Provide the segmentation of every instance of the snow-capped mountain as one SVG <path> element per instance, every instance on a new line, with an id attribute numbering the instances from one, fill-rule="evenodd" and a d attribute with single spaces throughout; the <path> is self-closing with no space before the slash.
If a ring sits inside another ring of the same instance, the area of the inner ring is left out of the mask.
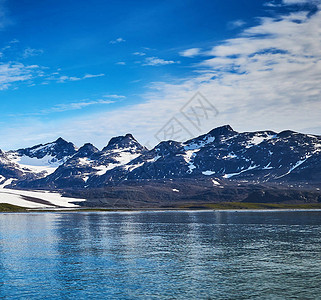
<path id="1" fill-rule="evenodd" d="M 262 182 L 281 180 L 307 180 L 318 179 L 321 174 L 321 137 L 302 134 L 290 131 L 284 131 L 280 133 L 269 131 L 237 133 L 230 126 L 226 125 L 215 129 L 206 134 L 182 143 L 171 141 L 162 142 L 153 149 L 144 153 L 127 164 L 114 169 L 106 173 L 94 182 L 89 182 L 94 185 L 101 186 L 116 179 L 125 180 L 150 179 L 190 178 L 213 177 L 225 179 L 238 179 Z"/>
<path id="2" fill-rule="evenodd" d="M 94 146 L 88 143 L 83 146 L 71 157 L 64 163 L 59 166 L 56 171 L 44 178 L 31 182 L 21 182 L 20 185 L 25 186 L 56 188 L 68 188 L 72 187 L 77 188 L 87 187 L 87 181 L 92 181 L 103 176 L 109 171 L 117 167 L 125 165 L 148 150 L 138 143 L 134 137 L 130 134 L 113 138 L 109 141 L 108 145 L 100 151 Z"/>
<path id="3" fill-rule="evenodd" d="M 0 171 L 3 177 L 0 182 L 11 179 L 28 180 L 44 177 L 54 172 L 57 168 L 59 166 L 63 164 L 77 152 L 77 148 L 72 143 L 68 142 L 61 138 L 59 138 L 55 141 L 50 143 L 37 145 L 31 148 L 19 149 L 14 151 L 2 152 L 0 153 L 1 161 Z"/>
<path id="4" fill-rule="evenodd" d="M 321 137 L 303 134 L 291 131 L 285 131 L 278 133 L 271 131 L 247 132 L 239 133 L 233 130 L 228 124 L 214 129 L 208 133 L 182 143 L 173 141 L 163 141 L 150 151 L 138 143 L 132 135 L 119 136 L 111 139 L 107 146 L 100 151 L 91 144 L 86 144 L 77 150 L 73 144 L 60 139 L 52 143 L 0 154 L 1 163 L 0 167 L 2 174 L 7 174 L 5 178 L 12 176 L 15 180 L 11 187 L 55 189 L 76 188 L 94 188 L 140 180 L 181 179 L 187 178 L 200 179 L 209 178 L 222 181 L 239 180 L 257 182 L 313 181 L 321 182 Z M 28 168 L 34 177 L 25 178 L 23 168 Z M 15 173 L 8 172 L 13 168 Z M 42 173 L 38 172 L 44 170 L 48 173 Z M 49 167 L 52 172 L 48 172 Z"/>

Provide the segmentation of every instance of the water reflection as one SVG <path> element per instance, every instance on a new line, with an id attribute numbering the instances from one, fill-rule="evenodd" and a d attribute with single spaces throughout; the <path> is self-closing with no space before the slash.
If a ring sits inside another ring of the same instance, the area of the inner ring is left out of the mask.
<path id="1" fill-rule="evenodd" d="M 320 276 L 321 250 L 319 246 L 321 241 L 321 213 L 309 212 L 240 212 L 146 212 L 142 213 L 55 213 L 33 214 L 0 214 L 0 298 L 65 299 L 86 299 L 90 298 L 119 299 L 211 299 L 282 299 L 294 297 L 310 299 L 321 293 Z"/>

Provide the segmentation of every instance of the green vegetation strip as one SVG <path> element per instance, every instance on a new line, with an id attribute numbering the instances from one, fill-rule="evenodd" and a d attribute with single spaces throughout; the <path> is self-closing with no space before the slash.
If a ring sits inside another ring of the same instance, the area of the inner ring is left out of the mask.
<path id="1" fill-rule="evenodd" d="M 216 203 L 196 204 L 192 204 L 181 206 L 179 207 L 182 209 L 212 209 L 221 210 L 221 209 L 225 210 L 246 209 L 321 209 L 321 203 L 294 204 L 287 204 L 265 203 L 257 203 L 235 202 L 223 202 L 221 203 Z"/>
<path id="2" fill-rule="evenodd" d="M 22 207 L 17 206 L 5 203 L 0 203 L 0 212 L 17 212 L 26 211 L 26 209 Z"/>
<path id="3" fill-rule="evenodd" d="M 221 203 L 193 203 L 182 205 L 178 207 L 156 208 L 125 208 L 121 209 L 113 208 L 85 208 L 79 209 L 79 208 L 68 210 L 66 211 L 75 211 L 82 212 L 91 211 L 95 212 L 104 211 L 120 211 L 159 210 L 174 210 L 172 209 L 184 210 L 188 209 L 195 210 L 209 210 L 207 209 L 216 210 L 250 210 L 271 209 L 269 210 L 278 209 L 321 209 L 321 203 L 294 204 L 287 204 L 265 203 L 257 203 L 235 202 L 223 202 Z M 59 212 L 59 210 L 49 210 L 28 209 L 21 207 L 9 204 L 4 203 L 0 203 L 0 212 Z"/>

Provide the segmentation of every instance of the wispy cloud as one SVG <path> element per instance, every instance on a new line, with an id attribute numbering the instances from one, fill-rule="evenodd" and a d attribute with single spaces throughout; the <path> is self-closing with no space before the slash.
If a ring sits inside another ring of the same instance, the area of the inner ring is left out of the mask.
<path id="1" fill-rule="evenodd" d="M 133 55 L 140 56 L 144 56 L 147 54 L 143 52 L 134 52 Z"/>
<path id="2" fill-rule="evenodd" d="M 56 81 L 61 83 L 69 81 L 78 81 L 86 79 L 100 77 L 105 76 L 105 74 L 85 74 L 85 75 L 80 77 L 74 76 L 70 76 L 62 75 L 58 77 L 52 76 L 47 79 L 51 80 L 56 80 Z"/>
<path id="3" fill-rule="evenodd" d="M 8 43 L 13 44 L 15 44 L 21 42 L 17 39 L 13 39 Z"/>
<path id="4" fill-rule="evenodd" d="M 282 0 L 282 2 L 281 3 L 276 1 L 277 0 L 271 0 L 273 1 L 269 1 L 265 3 L 264 2 L 264 6 L 271 7 L 281 7 L 284 5 L 302 5 L 306 4 L 315 5 L 321 5 L 321 1 L 319 0 Z"/>
<path id="5" fill-rule="evenodd" d="M 3 52 L 7 51 L 7 50 L 12 48 L 13 45 L 18 43 L 20 42 L 16 39 L 14 39 L 12 40 L 0 49 L 1 54 L 0 55 L 1 57 L 3 54 Z"/>
<path id="6" fill-rule="evenodd" d="M 303 131 L 308 128 L 314 127 L 314 133 L 321 133 L 321 123 L 319 109 L 321 105 L 321 40 L 318 32 L 321 27 L 321 13 L 317 12 L 309 17 L 307 12 L 298 12 L 272 18 L 263 18 L 258 26 L 250 27 L 244 30 L 241 36 L 226 40 L 216 46 L 207 54 L 213 57 L 202 61 L 193 77 L 170 82 L 157 82 L 152 85 L 150 92 L 145 94 L 146 102 L 111 112 L 107 112 L 82 120 L 74 121 L 72 128 L 86 124 L 86 133 L 88 140 L 92 136 L 101 137 L 107 134 L 111 136 L 131 131 L 142 142 L 149 140 L 151 145 L 157 142 L 153 138 L 156 132 L 173 116 L 178 117 L 181 108 L 199 89 L 220 112 L 216 118 L 206 120 L 202 128 L 202 132 L 196 132 L 189 128 L 196 135 L 205 132 L 216 126 L 229 123 L 237 130 L 261 130 L 270 129 L 278 131 L 289 129 Z M 188 120 L 183 118 L 179 120 L 187 127 L 189 126 Z M 100 129 L 94 126 L 99 119 Z M 74 136 L 76 132 L 68 132 L 69 136 Z M 84 137 L 78 137 L 83 141 Z"/>
<path id="7" fill-rule="evenodd" d="M 291 4 L 289 5 L 296 4 L 312 3 L 320 3 L 320 1 L 318 0 L 283 0 L 283 3 L 286 4 Z"/>
<path id="8" fill-rule="evenodd" d="M 86 99 L 78 102 L 66 103 L 62 104 L 58 104 L 48 109 L 41 111 L 40 110 L 40 114 L 46 114 L 56 112 L 63 112 L 73 110 L 79 110 L 89 106 L 105 104 L 111 104 L 115 102 L 116 101 L 102 99 L 96 100 L 90 100 Z"/>
<path id="9" fill-rule="evenodd" d="M 86 74 L 80 79 L 86 79 L 91 78 L 102 77 L 106 75 L 102 73 L 100 74 Z"/>
<path id="10" fill-rule="evenodd" d="M 183 51 L 179 52 L 180 55 L 184 57 L 194 57 L 200 54 L 201 50 L 201 48 L 189 48 L 191 49 L 187 49 Z"/>
<path id="11" fill-rule="evenodd" d="M 245 25 L 246 24 L 245 21 L 244 21 L 240 19 L 236 20 L 235 20 L 228 23 L 227 25 L 229 29 L 233 29 L 241 27 Z"/>
<path id="12" fill-rule="evenodd" d="M 25 49 L 23 53 L 23 58 L 27 58 L 40 55 L 43 54 L 43 50 L 41 49 L 37 49 L 29 48 L 29 47 Z"/>
<path id="13" fill-rule="evenodd" d="M 126 40 L 121 37 L 118 38 L 114 40 L 109 41 L 109 44 L 115 44 L 125 42 Z"/>
<path id="14" fill-rule="evenodd" d="M 78 81 L 93 78 L 105 76 L 105 74 L 91 74 L 89 73 L 82 76 L 70 76 L 61 74 L 60 71 L 50 73 L 50 69 L 48 67 L 37 65 L 29 65 L 24 62 L 17 61 L 20 59 L 37 56 L 43 53 L 43 49 L 25 48 L 22 51 L 18 49 L 13 49 L 15 44 L 19 44 L 19 40 L 14 39 L 3 46 L 0 50 L 0 56 L 3 60 L 0 64 L 0 90 L 8 89 L 10 87 L 18 88 L 18 83 L 27 82 L 28 86 L 33 86 L 37 84 L 47 84 L 51 81 L 61 82 L 74 81 Z M 10 50 L 10 54 L 15 54 L 15 60 L 12 61 L 6 58 L 6 51 Z"/>
<path id="15" fill-rule="evenodd" d="M 27 81 L 33 79 L 41 74 L 42 74 L 41 68 L 37 65 L 25 65 L 21 63 L 17 62 L 10 62 L 6 63 L 0 63 L 0 90 L 4 90 L 9 88 L 11 85 L 15 83 Z"/>
<path id="16" fill-rule="evenodd" d="M 109 98 L 118 99 L 122 99 L 126 98 L 126 96 L 114 94 L 107 94 L 102 96 L 105 98 Z"/>
<path id="17" fill-rule="evenodd" d="M 126 62 L 122 61 L 120 61 L 115 64 L 119 65 L 126 65 Z"/>
<path id="18" fill-rule="evenodd" d="M 8 17 L 8 13 L 6 5 L 7 0 L 0 0 L 0 29 L 3 29 L 9 25 L 13 23 L 11 19 Z"/>
<path id="19" fill-rule="evenodd" d="M 267 7 L 272 7 L 272 8 L 276 7 L 280 7 L 284 5 L 283 4 L 277 3 L 276 4 L 273 0 L 272 2 L 265 2 L 263 5 Z"/>
<path id="20" fill-rule="evenodd" d="M 14 117 L 30 117 L 41 116 L 50 114 L 76 110 L 80 110 L 86 108 L 90 106 L 101 105 L 105 105 L 115 103 L 115 100 L 105 99 L 98 99 L 94 100 L 88 99 L 82 99 L 82 100 L 74 102 L 56 104 L 56 105 L 44 109 L 40 109 L 35 112 L 28 112 L 21 114 L 13 114 L 9 116 Z"/>
<path id="21" fill-rule="evenodd" d="M 165 60 L 161 58 L 155 57 L 147 57 L 144 62 L 143 65 L 146 66 L 159 66 L 173 64 L 180 63 L 177 61 L 169 60 Z"/>
<path id="22" fill-rule="evenodd" d="M 59 134 L 80 144 L 90 140 L 99 146 L 103 146 L 108 137 L 131 132 L 143 143 L 149 140 L 151 145 L 157 142 L 153 138 L 159 129 L 163 127 L 171 117 L 181 117 L 180 110 L 197 91 L 201 91 L 220 113 L 216 118 L 207 119 L 200 131 L 193 131 L 194 135 L 206 132 L 219 125 L 229 123 L 238 131 L 271 129 L 277 131 L 288 129 L 320 134 L 321 130 L 320 108 L 321 104 L 321 40 L 320 36 L 321 20 L 321 11 L 313 13 L 298 12 L 261 19 L 259 25 L 244 29 L 242 34 L 213 46 L 201 63 L 194 67 L 192 76 L 185 78 L 179 78 L 170 82 L 156 82 L 151 84 L 149 92 L 143 95 L 144 102 L 116 109 L 71 119 L 63 123 L 52 122 L 48 124 L 38 121 L 37 126 L 33 123 L 24 127 L 24 132 L 18 125 L 16 130 L 10 129 L 10 135 L 17 137 L 27 135 L 39 138 L 45 131 L 48 136 L 55 136 Z M 188 128 L 188 120 L 183 117 L 179 120 Z M 2 133 L 0 128 L 0 139 L 8 136 L 8 132 Z"/>

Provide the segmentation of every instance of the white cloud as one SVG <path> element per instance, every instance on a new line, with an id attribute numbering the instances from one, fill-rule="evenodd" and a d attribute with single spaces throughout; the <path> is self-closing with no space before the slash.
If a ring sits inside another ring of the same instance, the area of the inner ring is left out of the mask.
<path id="1" fill-rule="evenodd" d="M 41 49 L 26 48 L 23 53 L 23 57 L 26 58 L 27 58 L 40 55 L 43 54 L 43 50 Z"/>
<path id="2" fill-rule="evenodd" d="M 55 112 L 60 112 L 72 110 L 77 110 L 82 109 L 86 107 L 101 104 L 111 104 L 115 102 L 111 100 L 106 100 L 101 99 L 97 100 L 85 100 L 77 102 L 68 103 L 55 105 L 55 106 L 49 109 L 41 111 L 44 114 Z"/>
<path id="3" fill-rule="evenodd" d="M 154 83 L 151 87 L 151 92 L 144 96 L 148 100 L 144 103 L 95 116 L 101 125 L 99 131 L 95 131 L 90 119 L 75 121 L 74 126 L 86 124 L 87 138 L 102 136 L 107 133 L 111 136 L 131 131 L 142 142 L 149 140 L 152 145 L 156 142 L 154 138 L 155 133 L 173 116 L 177 117 L 195 135 L 205 132 L 216 126 L 229 123 L 237 130 L 261 130 L 270 129 L 278 131 L 289 129 L 303 131 L 308 128 L 314 127 L 313 132 L 321 134 L 321 122 L 319 109 L 321 105 L 321 15 L 320 11 L 308 18 L 307 13 L 298 12 L 280 17 L 262 19 L 260 25 L 246 29 L 240 37 L 227 40 L 216 46 L 209 53 L 213 58 L 204 60 L 191 78 L 169 83 L 162 82 Z M 181 116 L 180 109 L 194 94 L 197 90 L 201 91 L 218 110 L 220 114 L 213 119 L 209 119 L 202 125 L 201 132 L 196 131 L 186 119 Z"/>
<path id="4" fill-rule="evenodd" d="M 126 65 L 126 62 L 121 61 L 119 62 L 115 63 L 118 65 Z"/>
<path id="5" fill-rule="evenodd" d="M 321 98 L 321 13 L 317 12 L 309 17 L 307 13 L 297 12 L 286 15 L 261 19 L 259 25 L 245 29 L 241 35 L 221 42 L 209 51 L 210 59 L 205 59 L 194 70 L 194 74 L 189 78 L 173 80 L 169 82 L 156 82 L 151 84 L 149 92 L 143 95 L 145 102 L 138 104 L 71 119 L 61 122 L 53 121 L 48 123 L 37 121 L 24 126 L 23 131 L 12 123 L 11 131 L 0 129 L 0 139 L 10 144 L 10 135 L 15 136 L 15 142 L 27 134 L 35 139 L 44 139 L 44 132 L 48 138 L 59 135 L 80 144 L 90 141 L 101 147 L 105 145 L 110 137 L 131 132 L 143 144 L 147 142 L 152 145 L 156 144 L 155 135 L 172 117 L 176 117 L 193 135 L 197 135 L 223 124 L 231 124 L 234 129 L 241 131 L 270 129 L 277 131 L 286 129 L 321 134 L 321 120 L 320 116 Z M 196 91 L 201 91 L 220 113 L 216 117 L 204 120 L 200 130 L 196 130 L 180 111 Z"/>
<path id="6" fill-rule="evenodd" d="M 102 73 L 100 74 L 87 74 L 82 77 L 82 79 L 86 79 L 91 78 L 102 77 L 106 75 Z"/>
<path id="7" fill-rule="evenodd" d="M 273 1 L 271 2 L 265 2 L 263 5 L 267 7 L 274 7 L 272 8 L 276 7 L 279 7 L 284 6 L 282 4 L 278 3 L 278 4 Z"/>
<path id="8" fill-rule="evenodd" d="M 144 62 L 143 65 L 148 66 L 156 66 L 167 65 L 172 64 L 179 63 L 179 62 L 171 60 L 166 60 L 156 57 L 147 57 Z"/>
<path id="9" fill-rule="evenodd" d="M 35 65 L 25 65 L 21 63 L 15 62 L 10 62 L 6 63 L 0 63 L 0 90 L 3 90 L 8 88 L 14 83 L 26 81 L 30 80 L 36 77 L 40 74 L 41 71 L 39 66 Z"/>
<path id="10" fill-rule="evenodd" d="M 245 25 L 246 24 L 243 20 L 237 19 L 239 20 L 235 20 L 228 23 L 228 28 L 233 29 L 241 27 Z"/>
<path id="11" fill-rule="evenodd" d="M 14 39 L 9 42 L 11 44 L 15 44 L 21 42 L 17 39 Z"/>
<path id="12" fill-rule="evenodd" d="M 118 99 L 122 99 L 126 98 L 126 97 L 122 95 L 112 94 L 107 94 L 102 97 L 109 98 Z"/>
<path id="13" fill-rule="evenodd" d="M 47 78 L 51 80 L 56 80 L 58 82 L 62 83 L 68 81 L 78 81 L 90 78 L 93 78 L 105 76 L 105 74 L 85 74 L 84 76 L 80 77 L 70 76 L 62 75 L 57 78 L 53 76 L 54 77 Z"/>
<path id="14" fill-rule="evenodd" d="M 78 81 L 82 79 L 78 77 L 70 76 L 63 75 L 58 78 L 58 82 L 73 81 Z"/>
<path id="15" fill-rule="evenodd" d="M 18 43 L 20 42 L 16 39 L 11 40 L 7 45 L 6 45 L 1 48 L 1 52 L 3 52 L 7 50 L 12 48 L 13 45 Z"/>
<path id="16" fill-rule="evenodd" d="M 43 109 L 39 109 L 37 112 L 33 112 L 21 114 L 13 114 L 10 116 L 15 117 L 27 117 L 47 115 L 53 113 L 58 113 L 68 111 L 76 110 L 80 110 L 87 107 L 97 105 L 103 105 L 115 103 L 115 100 L 97 99 L 98 100 L 84 99 L 76 102 L 62 103 L 61 103 L 48 108 Z"/>
<path id="17" fill-rule="evenodd" d="M 288 5 L 295 4 L 311 3 L 316 3 L 321 1 L 315 0 L 317 1 L 311 0 L 283 0 L 283 3 Z"/>
<path id="18" fill-rule="evenodd" d="M 12 22 L 8 16 L 7 8 L 5 4 L 6 4 L 6 0 L 0 0 L 0 29 L 3 29 L 9 25 L 13 24 L 12 23 Z"/>
<path id="19" fill-rule="evenodd" d="M 143 52 L 134 52 L 133 55 L 140 56 L 144 56 L 147 54 Z"/>
<path id="20" fill-rule="evenodd" d="M 276 2 L 276 0 L 274 0 L 264 3 L 264 6 L 271 7 L 275 7 L 275 8 L 284 6 L 284 5 L 288 6 L 295 5 L 304 5 L 306 4 L 320 6 L 321 4 L 321 0 L 282 0 L 282 2 Z"/>
<path id="21" fill-rule="evenodd" d="M 199 55 L 201 50 L 200 48 L 191 48 L 180 52 L 179 54 L 184 57 L 193 57 Z"/>
<path id="22" fill-rule="evenodd" d="M 108 43 L 112 44 L 115 44 L 125 42 L 126 40 L 120 37 L 114 40 L 112 40 Z"/>

